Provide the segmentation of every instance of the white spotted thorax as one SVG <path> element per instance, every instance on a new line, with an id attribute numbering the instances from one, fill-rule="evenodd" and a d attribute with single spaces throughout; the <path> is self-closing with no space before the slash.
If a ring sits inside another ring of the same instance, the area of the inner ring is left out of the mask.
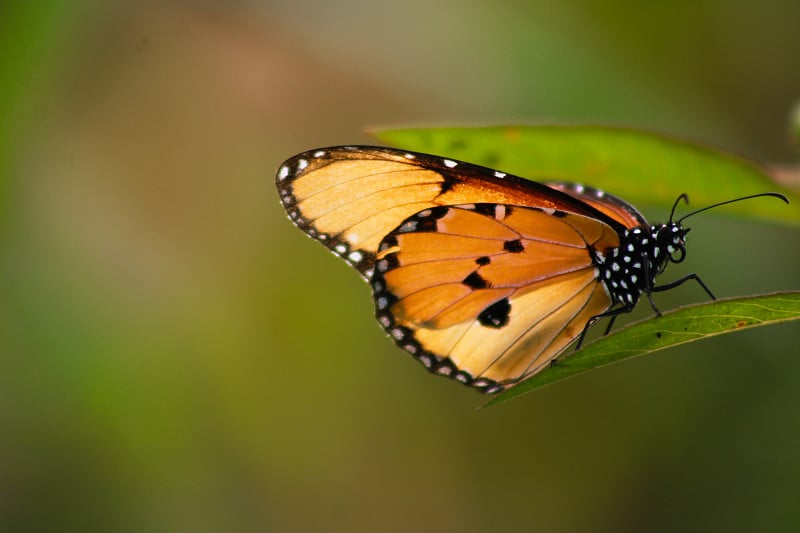
<path id="1" fill-rule="evenodd" d="M 688 228 L 683 228 L 679 222 L 671 222 L 667 224 L 639 227 L 627 230 L 620 236 L 620 246 L 604 253 L 593 252 L 593 259 L 599 270 L 599 276 L 605 285 L 612 301 L 626 307 L 634 307 L 643 293 L 649 292 L 654 286 L 655 277 L 663 271 L 668 261 L 679 264 L 685 257 L 685 238 Z"/>

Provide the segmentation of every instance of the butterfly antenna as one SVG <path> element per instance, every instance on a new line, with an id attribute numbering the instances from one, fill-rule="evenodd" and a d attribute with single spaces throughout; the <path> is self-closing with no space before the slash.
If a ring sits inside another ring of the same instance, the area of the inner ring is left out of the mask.
<path id="1" fill-rule="evenodd" d="M 687 194 L 685 193 L 681 193 L 683 194 L 679 195 L 674 204 L 671 211 L 669 219 L 669 222 L 672 223 L 675 211 L 680 201 L 683 200 L 688 206 L 689 202 L 689 199 Z"/>
<path id="2" fill-rule="evenodd" d="M 768 196 L 778 198 L 788 204 L 789 202 L 788 198 L 783 194 L 775 192 L 768 192 L 766 193 L 761 193 L 742 197 L 718 203 L 699 209 L 681 217 L 677 222 L 679 224 L 687 218 L 704 211 L 724 205 L 749 199 Z M 686 196 L 684 193 L 679 199 Z M 674 213 L 674 206 L 673 211 Z"/>

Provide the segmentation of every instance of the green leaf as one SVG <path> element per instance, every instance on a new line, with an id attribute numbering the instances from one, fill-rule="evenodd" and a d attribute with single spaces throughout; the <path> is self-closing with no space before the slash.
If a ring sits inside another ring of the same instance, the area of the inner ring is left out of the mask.
<path id="1" fill-rule="evenodd" d="M 550 367 L 493 398 L 484 407 L 497 405 L 517 396 L 583 373 L 593 369 L 674 346 L 721 334 L 788 321 L 800 319 L 800 290 L 772 294 L 719 300 L 704 304 L 688 306 L 664 313 L 661 317 L 652 318 L 628 325 L 615 333 L 602 338 L 567 356 Z"/>
<path id="2" fill-rule="evenodd" d="M 782 192 L 793 200 L 790 206 L 768 199 L 748 201 L 722 207 L 719 211 L 733 212 L 775 222 L 800 224 L 800 199 L 797 194 L 776 184 L 764 168 L 743 158 L 698 144 L 661 135 L 630 129 L 600 126 L 543 125 L 531 126 L 465 128 L 399 129 L 372 132 L 383 142 L 406 149 L 451 157 L 497 169 L 536 181 L 557 180 L 577 182 L 598 187 L 637 205 L 649 204 L 670 208 L 680 193 L 688 193 L 694 208 L 734 198 L 770 191 Z"/>

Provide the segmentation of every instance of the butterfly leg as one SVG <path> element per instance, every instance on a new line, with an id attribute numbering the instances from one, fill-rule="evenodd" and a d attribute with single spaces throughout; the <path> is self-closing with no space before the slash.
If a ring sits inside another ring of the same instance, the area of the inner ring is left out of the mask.
<path id="1" fill-rule="evenodd" d="M 689 280 L 695 280 L 704 290 L 712 300 L 716 300 L 715 296 L 705 284 L 694 272 L 684 277 L 664 285 L 651 287 L 649 291 L 655 292 L 659 292 L 671 289 L 676 287 Z"/>
<path id="2" fill-rule="evenodd" d="M 611 318 L 609 325 L 603 335 L 607 335 L 618 315 L 631 312 L 635 307 L 632 305 L 612 309 L 592 317 L 588 320 L 580 335 L 576 344 L 576 351 L 580 348 L 589 329 L 599 320 L 603 318 Z"/>
<path id="3" fill-rule="evenodd" d="M 656 291 L 656 287 L 650 287 L 646 292 L 647 297 L 650 304 L 652 308 L 655 312 L 656 316 L 660 317 L 662 314 L 656 305 L 652 297 L 652 292 Z"/>
<path id="4" fill-rule="evenodd" d="M 651 264 L 646 254 L 644 252 L 642 255 L 642 262 L 644 270 L 645 279 L 650 281 L 646 287 L 645 293 L 652 308 L 655 312 L 659 318 L 662 314 L 656 305 L 651 293 L 655 291 L 654 280 L 655 275 L 651 276 L 650 272 L 650 268 Z"/>
<path id="5" fill-rule="evenodd" d="M 611 317 L 606 328 L 603 334 L 603 336 L 607 336 L 612 328 L 618 315 L 615 315 Z"/>

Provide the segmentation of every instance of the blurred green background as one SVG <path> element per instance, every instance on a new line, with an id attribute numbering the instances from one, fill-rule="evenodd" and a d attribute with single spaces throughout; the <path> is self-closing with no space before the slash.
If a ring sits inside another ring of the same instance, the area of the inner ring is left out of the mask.
<path id="1" fill-rule="evenodd" d="M 800 92 L 800 2 L 743 0 L 645 3 L 629 0 L 575 2 L 462 0 L 387 2 L 249 1 L 8 1 L 0 4 L 0 229 L 2 266 L 0 320 L 0 529 L 7 531 L 784 531 L 800 529 L 800 330 L 791 324 L 710 339 L 590 373 L 480 413 L 483 395 L 429 374 L 389 342 L 374 321 L 369 289 L 355 273 L 287 222 L 273 186 L 274 170 L 298 151 L 326 145 L 370 142 L 365 127 L 539 122 L 610 123 L 644 127 L 704 141 L 771 163 L 791 163 L 786 120 Z M 750 224 L 710 212 L 694 220 L 686 263 L 671 267 L 664 280 L 697 271 L 720 297 L 799 288 L 800 247 L 796 229 Z M 656 297 L 662 309 L 705 299 L 699 288 L 689 285 Z M 664 211 L 640 206 L 651 219 L 664 218 Z M 644 304 L 635 317 L 652 313 Z"/>

